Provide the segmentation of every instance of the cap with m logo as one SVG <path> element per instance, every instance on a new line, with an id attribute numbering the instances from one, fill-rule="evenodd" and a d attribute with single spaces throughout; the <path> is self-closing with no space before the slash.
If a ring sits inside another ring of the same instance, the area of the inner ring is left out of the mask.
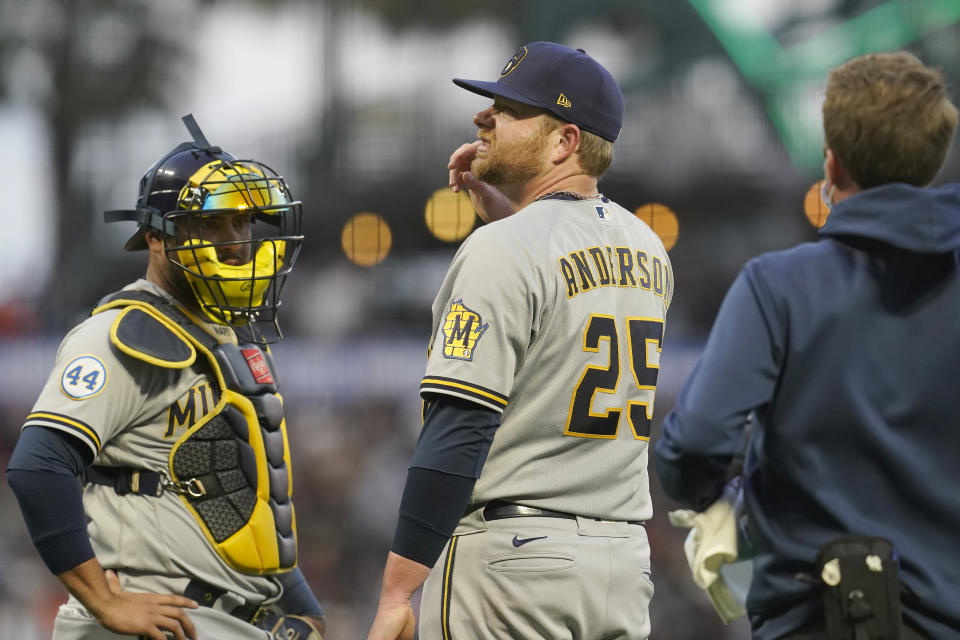
<path id="1" fill-rule="evenodd" d="M 537 41 L 522 46 L 503 67 L 499 79 L 494 82 L 454 78 L 453 83 L 472 92 L 492 98 L 498 96 L 547 110 L 563 120 L 577 125 L 582 129 L 610 141 L 615 141 L 621 129 L 624 110 L 624 99 L 618 84 L 606 69 L 581 49 L 575 49 L 551 42 Z"/>

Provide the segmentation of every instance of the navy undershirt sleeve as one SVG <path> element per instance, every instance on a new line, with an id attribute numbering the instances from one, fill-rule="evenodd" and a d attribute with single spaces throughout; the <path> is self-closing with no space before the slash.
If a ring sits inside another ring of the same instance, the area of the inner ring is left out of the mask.
<path id="1" fill-rule="evenodd" d="M 472 402 L 444 395 L 431 397 L 424 424 L 408 473 L 401 501 L 398 523 L 391 549 L 395 553 L 431 568 L 455 529 L 466 508 L 476 480 L 480 474 L 499 422 L 499 414 Z"/>
<path id="2" fill-rule="evenodd" d="M 61 431 L 44 427 L 27 427 L 22 431 L 8 464 L 8 469 L 20 469 L 30 471 L 44 471 L 62 474 L 79 475 L 81 471 L 93 462 L 93 453 L 80 439 Z"/>
<path id="3" fill-rule="evenodd" d="M 429 567 L 433 566 L 463 515 L 475 482 L 475 478 L 468 478 L 420 468 L 411 468 L 408 472 L 400 507 L 400 513 L 391 550 L 395 553 Z"/>
<path id="4" fill-rule="evenodd" d="M 283 587 L 283 593 L 277 605 L 287 614 L 322 617 L 324 613 L 322 607 L 314 595 L 299 567 L 291 571 L 278 576 L 279 581 Z"/>
<path id="5" fill-rule="evenodd" d="M 478 479 L 496 430 L 500 423 L 500 413 L 467 400 L 441 394 L 434 394 L 428 397 L 428 407 L 424 417 L 424 423 L 411 461 L 410 466 Z"/>
<path id="6" fill-rule="evenodd" d="M 61 573 L 95 557 L 86 529 L 86 516 L 83 509 L 81 484 L 76 475 L 93 460 L 92 452 L 78 439 L 68 434 L 43 427 L 29 427 L 23 430 L 9 462 L 7 473 L 7 481 L 17 499 L 30 536 L 42 560 L 53 574 Z"/>

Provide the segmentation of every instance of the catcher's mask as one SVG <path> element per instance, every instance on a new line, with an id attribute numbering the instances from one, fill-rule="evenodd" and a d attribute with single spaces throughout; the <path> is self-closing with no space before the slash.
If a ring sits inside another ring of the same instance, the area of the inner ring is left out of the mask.
<path id="1" fill-rule="evenodd" d="M 182 119 L 195 140 L 180 144 L 154 164 L 142 178 L 136 210 L 104 212 L 106 222 L 133 220 L 139 223 L 138 231 L 124 244 L 127 250 L 146 249 L 146 231 L 152 230 L 163 234 L 167 259 L 182 270 L 204 315 L 213 322 L 247 330 L 245 338 L 260 342 L 273 342 L 281 338 L 276 318 L 282 286 L 299 253 L 303 237 L 300 232 L 302 204 L 293 200 L 285 180 L 269 167 L 255 160 L 240 160 L 208 143 L 191 114 Z"/>

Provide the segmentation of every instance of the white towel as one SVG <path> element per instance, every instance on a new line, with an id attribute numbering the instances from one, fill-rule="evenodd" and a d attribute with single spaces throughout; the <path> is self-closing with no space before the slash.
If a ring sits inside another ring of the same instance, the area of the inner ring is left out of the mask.
<path id="1" fill-rule="evenodd" d="M 692 572 L 694 582 L 706 591 L 713 605 L 723 621 L 727 623 L 745 614 L 744 603 L 751 573 L 751 560 L 737 561 L 738 549 L 737 537 L 738 530 L 732 495 L 726 490 L 721 497 L 703 512 L 682 509 L 669 512 L 667 517 L 673 526 L 691 529 L 684 543 L 684 551 Z M 727 580 L 736 581 L 729 585 Z"/>

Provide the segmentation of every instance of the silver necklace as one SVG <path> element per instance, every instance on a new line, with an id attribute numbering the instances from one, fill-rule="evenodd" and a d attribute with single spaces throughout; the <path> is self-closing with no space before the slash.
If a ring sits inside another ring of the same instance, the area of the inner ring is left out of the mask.
<path id="1" fill-rule="evenodd" d="M 531 203 L 547 199 L 567 199 L 582 200 L 599 199 L 603 198 L 603 194 L 589 195 L 585 195 L 571 191 L 561 190 L 542 195 L 534 199 Z"/>

